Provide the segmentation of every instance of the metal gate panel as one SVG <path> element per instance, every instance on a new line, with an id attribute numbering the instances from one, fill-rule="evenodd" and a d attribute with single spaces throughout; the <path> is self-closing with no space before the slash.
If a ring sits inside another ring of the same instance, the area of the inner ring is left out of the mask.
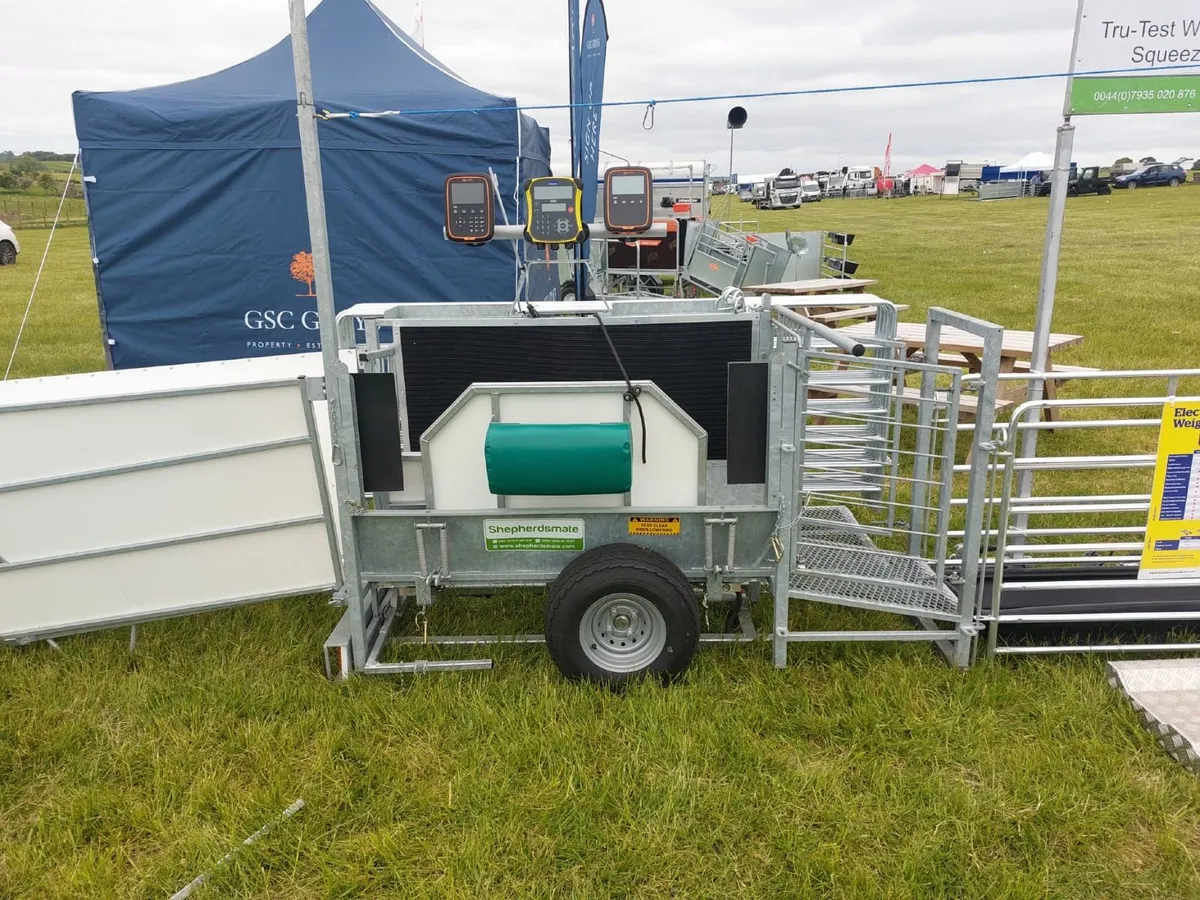
<path id="1" fill-rule="evenodd" d="M 302 374 L 313 362 L 299 357 L 286 360 L 248 361 L 44 379 L 0 385 L 0 541 L 0 639 L 17 642 L 243 603 L 329 590 L 337 581 L 337 557 L 316 421 Z"/>
<path id="2" fill-rule="evenodd" d="M 780 580 L 787 578 L 787 594 L 775 602 L 775 662 L 785 665 L 787 642 L 821 640 L 936 640 L 957 665 L 969 664 L 980 563 L 983 508 L 989 470 L 989 444 L 1003 331 L 999 326 L 936 308 L 929 311 L 924 356 L 935 363 L 910 360 L 901 345 L 879 337 L 856 344 L 852 338 L 791 313 L 779 312 L 777 325 L 795 341 L 783 368 L 794 380 L 795 411 L 784 416 L 782 452 L 793 454 L 795 499 L 780 497 L 784 521 L 779 530 Z M 976 428 L 968 455 L 969 487 L 963 516 L 966 534 L 958 561 L 949 559 L 963 370 L 953 365 L 937 365 L 942 328 L 950 325 L 984 338 Z M 920 621 L 925 631 L 796 632 L 789 629 L 789 599 L 809 600 L 904 615 Z M 786 397 L 790 389 L 786 375 L 780 383 Z"/>
<path id="3" fill-rule="evenodd" d="M 891 347 L 877 345 L 861 358 L 803 349 L 798 359 L 801 410 L 797 418 L 796 464 L 799 507 L 795 531 L 795 558 L 788 589 L 794 598 L 957 621 L 959 617 L 959 600 L 947 584 L 943 567 L 950 510 L 950 483 L 953 467 L 960 372 L 952 367 L 924 365 L 907 361 Z M 931 387 L 930 397 L 918 399 L 916 418 L 904 416 L 906 380 L 911 372 Z M 945 391 L 932 390 L 939 379 L 949 383 Z"/>

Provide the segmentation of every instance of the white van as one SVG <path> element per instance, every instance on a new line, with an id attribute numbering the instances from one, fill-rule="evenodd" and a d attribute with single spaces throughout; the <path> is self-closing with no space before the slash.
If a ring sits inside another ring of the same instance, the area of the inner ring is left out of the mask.
<path id="1" fill-rule="evenodd" d="M 818 182 L 812 179 L 804 178 L 801 182 L 801 195 L 803 203 L 819 202 L 822 198 L 822 191 Z"/>

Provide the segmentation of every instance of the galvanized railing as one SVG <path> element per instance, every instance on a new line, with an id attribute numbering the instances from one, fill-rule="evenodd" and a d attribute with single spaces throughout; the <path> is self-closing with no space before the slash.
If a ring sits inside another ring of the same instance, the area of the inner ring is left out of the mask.
<path id="1" fill-rule="evenodd" d="M 1091 626 L 1200 620 L 1200 585 L 1190 580 L 1138 580 L 1156 458 L 1155 446 L 1164 404 L 1178 397 L 1184 379 L 1200 379 L 1200 370 L 1133 370 L 1071 373 L 1071 380 L 1105 385 L 1114 395 L 1027 402 L 1016 408 L 1009 423 L 997 427 L 995 453 L 989 469 L 1002 477 L 1000 494 L 992 493 L 995 533 L 994 547 L 985 560 L 991 580 L 987 604 L 979 604 L 978 619 L 987 627 L 987 655 L 1069 652 L 1153 652 L 1200 649 L 1200 643 L 1074 642 L 1000 644 L 999 633 L 1004 625 L 1066 625 Z M 1057 448 L 1044 439 L 1031 451 L 1024 438 L 1030 431 L 1087 434 L 1089 453 L 1056 453 Z M 1053 612 L 1038 613 L 1013 602 L 1034 592 L 1053 592 L 1062 599 Z M 1198 601 L 1190 607 L 1161 609 L 1163 589 L 1196 589 Z M 1125 608 L 1118 612 L 1101 612 L 1105 598 L 1115 597 L 1118 591 Z M 1121 396 L 1114 389 L 1140 381 L 1153 381 L 1130 395 Z M 1001 376 L 1003 380 L 1031 381 L 1035 376 L 1024 373 Z M 1047 410 L 1061 415 L 1057 421 L 1041 421 Z"/>
<path id="2" fill-rule="evenodd" d="M 781 660 L 781 642 L 817 640 L 928 640 L 938 642 L 957 665 L 967 665 L 974 630 L 975 601 L 962 598 L 956 589 L 960 577 L 974 585 L 980 568 L 981 541 L 966 541 L 961 563 L 953 567 L 948 564 L 962 372 L 958 367 L 909 360 L 902 345 L 879 336 L 879 331 L 894 327 L 894 319 L 877 322 L 877 337 L 859 342 L 793 312 L 774 307 L 776 328 L 795 343 L 796 353 L 789 366 L 796 379 L 793 424 L 797 508 L 786 518 L 789 560 L 788 597 L 900 614 L 918 619 L 926 628 L 918 631 L 794 632 L 787 627 L 786 602 L 776 608 L 776 662 Z M 984 338 L 984 371 L 994 375 L 998 369 L 1002 328 L 942 310 L 931 310 L 926 338 L 934 360 L 944 326 L 966 329 Z M 978 536 L 984 513 L 980 507 L 986 482 L 972 476 L 967 515 Z M 967 456 L 986 475 L 988 450 L 976 440 Z M 985 403 L 995 399 L 995 379 L 984 384 Z M 990 427 L 990 405 L 983 426 Z"/>

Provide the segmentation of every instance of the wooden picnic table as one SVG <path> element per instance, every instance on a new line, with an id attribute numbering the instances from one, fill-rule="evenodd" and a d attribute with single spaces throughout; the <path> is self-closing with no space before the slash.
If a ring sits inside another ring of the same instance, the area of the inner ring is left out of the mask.
<path id="1" fill-rule="evenodd" d="M 856 294 L 851 296 L 824 295 L 783 298 L 776 298 L 775 305 L 785 307 L 816 321 L 834 328 L 857 322 L 867 323 L 876 320 L 878 313 L 878 304 L 872 302 L 881 299 L 873 295 Z M 893 304 L 898 314 L 907 310 L 910 306 L 902 304 Z"/>
<path id="2" fill-rule="evenodd" d="M 838 327 L 844 323 L 856 322 L 864 324 L 872 322 L 877 318 L 878 306 L 852 307 L 817 302 L 800 305 L 788 304 L 788 307 L 811 319 L 833 327 Z M 895 306 L 898 313 L 908 310 L 910 306 L 901 304 Z"/>
<path id="3" fill-rule="evenodd" d="M 747 293 L 759 294 L 766 293 L 778 296 L 794 296 L 823 295 L 843 293 L 860 293 L 879 282 L 871 279 L 854 279 L 820 278 L 745 287 L 741 290 Z"/>
<path id="4" fill-rule="evenodd" d="M 982 338 L 952 327 L 942 326 L 938 353 L 961 354 L 970 372 L 977 373 L 981 370 Z M 1015 372 L 1023 368 L 1028 372 L 1028 365 L 1021 367 L 1021 363 L 1030 363 L 1033 355 L 1034 332 L 1005 329 L 1002 340 L 1000 370 L 1002 374 Z M 926 325 L 922 323 L 901 323 L 897 325 L 896 340 L 904 343 L 909 354 L 924 350 L 926 345 Z M 1026 393 L 1026 382 L 1016 381 L 1000 381 L 998 388 L 998 399 L 1006 405 L 1023 399 Z M 1081 344 L 1085 338 L 1080 335 L 1051 333 L 1049 343 L 1050 358 L 1047 367 L 1048 372 L 1053 371 L 1052 356 L 1057 351 Z M 857 323 L 838 330 L 856 337 L 865 338 L 874 337 L 874 326 L 868 323 Z M 1056 392 L 1055 381 L 1048 379 L 1046 383 L 1046 397 L 1053 399 Z M 929 360 L 935 363 L 943 360 Z"/>

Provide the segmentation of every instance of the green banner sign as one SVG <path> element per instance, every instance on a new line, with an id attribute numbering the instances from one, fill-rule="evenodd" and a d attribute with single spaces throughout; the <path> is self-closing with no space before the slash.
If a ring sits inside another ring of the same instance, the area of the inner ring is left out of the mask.
<path id="1" fill-rule="evenodd" d="M 1200 112 L 1200 75 L 1136 75 L 1125 76 L 1081 77 L 1073 80 L 1070 107 L 1072 115 L 1099 115 L 1157 113 Z"/>
<path id="2" fill-rule="evenodd" d="M 1200 2 L 1192 0 L 1079 0 L 1073 71 L 1079 73 L 1071 85 L 1067 115 L 1107 115 L 1200 112 Z"/>

